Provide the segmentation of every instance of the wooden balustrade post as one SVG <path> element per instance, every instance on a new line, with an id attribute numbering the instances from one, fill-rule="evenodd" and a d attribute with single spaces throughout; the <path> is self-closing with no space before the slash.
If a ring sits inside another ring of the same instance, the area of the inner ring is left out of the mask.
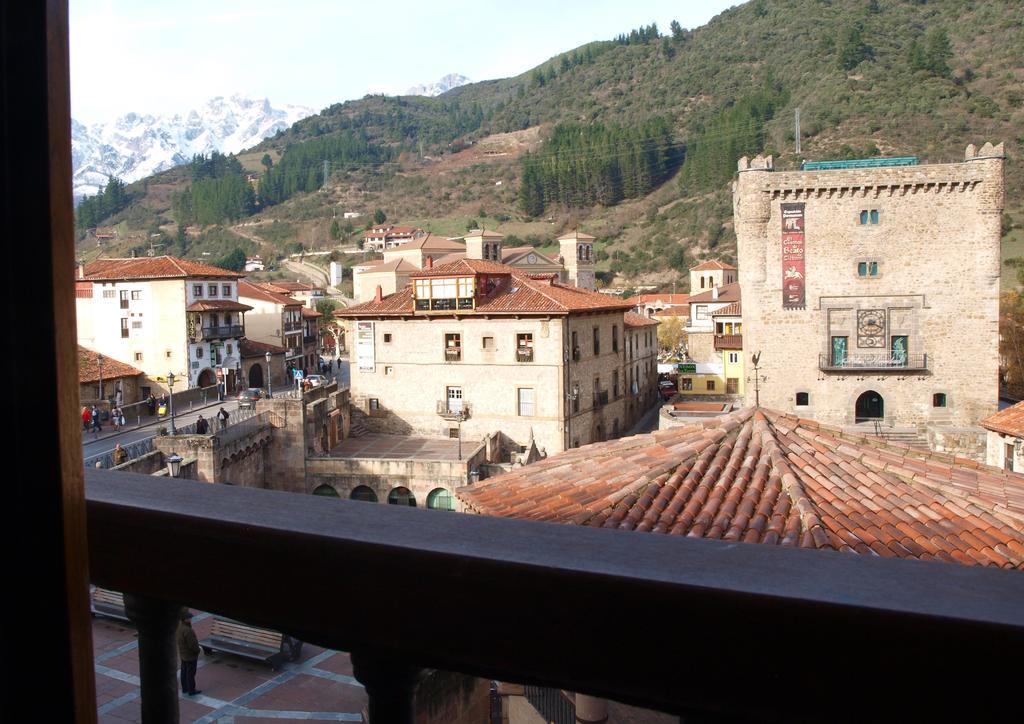
<path id="1" fill-rule="evenodd" d="M 138 628 L 139 672 L 141 684 L 141 712 L 143 724 L 177 724 L 179 720 L 179 710 L 178 657 L 176 649 L 176 630 L 183 609 L 180 605 L 146 597 L 124 593 L 125 614 Z"/>
<path id="2" fill-rule="evenodd" d="M 368 710 L 370 722 L 386 722 L 390 724 L 413 724 L 415 719 L 415 689 L 422 670 L 412 666 L 370 654 L 351 652 L 354 677 L 365 687 L 369 702 Z"/>

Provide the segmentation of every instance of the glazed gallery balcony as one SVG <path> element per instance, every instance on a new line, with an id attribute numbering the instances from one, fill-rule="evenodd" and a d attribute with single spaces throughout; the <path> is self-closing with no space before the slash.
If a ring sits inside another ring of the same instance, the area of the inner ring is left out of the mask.
<path id="1" fill-rule="evenodd" d="M 904 354 L 883 353 L 874 354 L 852 355 L 819 355 L 819 369 L 823 371 L 848 373 L 869 372 L 922 372 L 928 369 L 928 354 L 909 355 Z"/>
<path id="2" fill-rule="evenodd" d="M 209 340 L 214 339 L 219 339 L 238 338 L 244 336 L 244 327 L 241 325 L 223 325 L 219 326 L 207 326 L 202 328 L 202 333 L 203 339 Z"/>
<path id="3" fill-rule="evenodd" d="M 1008 716 L 1017 699 L 995 693 L 956 697 L 936 696 L 933 683 L 948 680 L 953 666 L 958 691 L 1007 692 L 1019 684 L 1023 666 L 1012 657 L 994 665 L 971 665 L 1024 646 L 1024 573 L 1013 571 L 467 515 L 440 516 L 434 511 L 90 469 L 86 471 L 89 560 L 92 583 L 124 593 L 139 626 L 144 721 L 176 721 L 178 699 L 174 634 L 178 604 L 280 630 L 309 643 L 352 653 L 356 676 L 368 689 L 371 722 L 410 722 L 417 672 L 428 667 L 532 685 L 555 687 L 684 715 L 701 714 L 701 720 L 848 721 Z M 449 626 L 425 626 L 408 612 L 417 601 L 430 601 L 430 609 L 459 612 Z M 844 671 L 877 671 L 887 661 L 899 661 L 899 674 L 855 681 L 826 663 L 840 660 Z M 184 559 L 196 564 L 185 567 L 167 565 Z"/>

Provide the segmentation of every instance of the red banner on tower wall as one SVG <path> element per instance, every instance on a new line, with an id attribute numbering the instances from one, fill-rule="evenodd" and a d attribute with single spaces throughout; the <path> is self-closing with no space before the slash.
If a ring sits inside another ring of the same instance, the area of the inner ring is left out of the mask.
<path id="1" fill-rule="evenodd" d="M 805 203 L 782 203 L 781 207 L 782 229 L 782 271 L 783 309 L 800 309 L 805 307 Z"/>

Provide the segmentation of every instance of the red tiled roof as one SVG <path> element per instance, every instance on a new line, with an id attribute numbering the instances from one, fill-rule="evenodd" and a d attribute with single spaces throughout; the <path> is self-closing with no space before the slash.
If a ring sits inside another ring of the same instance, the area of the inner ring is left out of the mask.
<path id="1" fill-rule="evenodd" d="M 414 249 L 452 251 L 465 251 L 465 245 L 434 234 L 427 234 L 418 238 L 412 240 L 392 249 L 385 250 L 388 252 L 393 252 L 404 251 Z"/>
<path id="2" fill-rule="evenodd" d="M 696 295 L 691 295 L 689 301 L 691 305 L 696 302 L 730 302 L 741 301 L 741 291 L 739 282 L 727 283 L 716 288 L 718 294 L 717 299 L 712 297 L 715 289 L 709 290 Z"/>
<path id="3" fill-rule="evenodd" d="M 667 307 L 659 311 L 654 312 L 655 318 L 668 317 L 689 317 L 689 305 L 685 305 L 683 306 Z"/>
<path id="4" fill-rule="evenodd" d="M 418 268 L 404 259 L 398 258 L 386 262 L 381 260 L 371 266 L 363 265 L 363 269 L 361 273 L 365 273 L 369 274 L 383 272 L 407 272 L 416 271 Z"/>
<path id="5" fill-rule="evenodd" d="M 324 315 L 321 313 L 307 306 L 303 306 L 301 312 L 301 316 L 307 318 L 318 318 Z"/>
<path id="6" fill-rule="evenodd" d="M 101 369 L 97 361 L 98 353 L 81 345 L 78 345 L 78 367 L 80 384 L 99 382 Z M 102 376 L 104 380 L 143 375 L 144 372 L 118 360 L 102 355 Z"/>
<path id="7" fill-rule="evenodd" d="M 84 264 L 84 278 L 95 281 L 142 279 L 192 278 L 190 277 L 235 279 L 244 277 L 245 275 L 210 265 L 170 256 L 122 258 L 101 259 Z"/>
<path id="8" fill-rule="evenodd" d="M 268 350 L 272 354 L 283 354 L 287 352 L 286 348 L 266 343 L 259 342 L 246 338 L 239 339 L 239 346 L 240 356 L 244 358 L 263 357 Z"/>
<path id="9" fill-rule="evenodd" d="M 690 294 L 676 293 L 663 293 L 659 294 L 642 294 L 628 298 L 627 301 L 634 305 L 642 304 L 650 302 L 660 302 L 671 305 L 684 305 L 688 303 L 690 298 Z"/>
<path id="10" fill-rule="evenodd" d="M 720 316 L 742 316 L 741 302 L 737 301 L 713 312 L 711 317 Z"/>
<path id="11" fill-rule="evenodd" d="M 627 311 L 631 305 L 620 299 L 578 288 L 562 286 L 548 278 L 538 279 L 525 274 L 519 269 L 490 261 L 470 259 L 461 259 L 455 262 L 419 271 L 410 275 L 411 279 L 442 276 L 464 276 L 482 274 L 502 277 L 496 288 L 486 296 L 478 297 L 475 310 L 458 310 L 459 315 L 507 313 L 538 313 L 561 314 L 591 311 Z M 407 315 L 415 313 L 412 287 L 407 288 L 383 298 L 381 302 L 371 301 L 334 313 L 339 318 L 385 315 Z"/>
<path id="12" fill-rule="evenodd" d="M 285 306 L 302 306 L 302 302 L 286 295 L 270 291 L 263 286 L 254 284 L 244 280 L 239 282 L 238 295 L 241 298 L 246 298 L 269 302 Z"/>
<path id="13" fill-rule="evenodd" d="M 862 554 L 1024 569 L 1024 476 L 944 454 L 922 452 L 903 445 L 843 431 L 770 410 L 748 408 L 712 420 L 569 450 L 455 493 L 470 511 L 491 515 L 744 542 L 835 550 Z"/>
<path id="14" fill-rule="evenodd" d="M 191 312 L 216 311 L 236 311 L 243 312 L 252 310 L 253 307 L 231 300 L 198 300 L 186 307 L 186 311 Z"/>
<path id="15" fill-rule="evenodd" d="M 738 267 L 716 260 L 710 260 L 691 268 L 691 271 L 725 270 L 736 270 Z"/>
<path id="16" fill-rule="evenodd" d="M 592 241 L 597 238 L 593 236 L 582 232 L 578 230 L 574 230 L 563 235 L 558 238 L 558 241 L 568 240 L 587 241 Z"/>
<path id="17" fill-rule="evenodd" d="M 647 318 L 634 312 L 626 312 L 624 316 L 624 324 L 628 327 L 635 327 L 656 326 L 660 323 L 656 320 Z"/>
<path id="18" fill-rule="evenodd" d="M 295 281 L 297 282 L 276 281 L 269 284 L 282 290 L 287 293 L 292 293 L 302 291 L 314 291 L 321 290 L 322 288 L 306 283 Z"/>
<path id="19" fill-rule="evenodd" d="M 990 416 L 981 422 L 982 426 L 992 431 L 1016 437 L 1024 438 L 1024 402 L 1020 402 Z"/>

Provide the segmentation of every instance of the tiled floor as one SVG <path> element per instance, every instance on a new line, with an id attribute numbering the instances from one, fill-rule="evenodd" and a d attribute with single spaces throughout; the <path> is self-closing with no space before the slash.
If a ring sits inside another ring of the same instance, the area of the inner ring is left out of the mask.
<path id="1" fill-rule="evenodd" d="M 367 699 L 364 689 L 353 677 L 348 655 L 305 644 L 299 662 L 287 663 L 278 671 L 249 660 L 223 654 L 200 655 L 197 684 L 202 693 L 195 697 L 182 696 L 180 700 L 181 721 L 225 724 L 324 721 L 362 722 Z M 98 617 L 92 622 L 99 722 L 141 722 L 136 633 L 132 625 Z M 197 613 L 193 625 L 200 640 L 209 633 L 211 622 L 209 615 Z"/>
<path id="2" fill-rule="evenodd" d="M 458 440 L 452 439 L 415 437 L 374 433 L 369 433 L 355 438 L 348 438 L 331 450 L 331 456 L 363 458 L 402 458 L 424 460 L 457 460 L 459 449 Z M 462 444 L 462 454 L 467 455 L 480 444 L 479 441 L 470 441 L 463 439 Z"/>

